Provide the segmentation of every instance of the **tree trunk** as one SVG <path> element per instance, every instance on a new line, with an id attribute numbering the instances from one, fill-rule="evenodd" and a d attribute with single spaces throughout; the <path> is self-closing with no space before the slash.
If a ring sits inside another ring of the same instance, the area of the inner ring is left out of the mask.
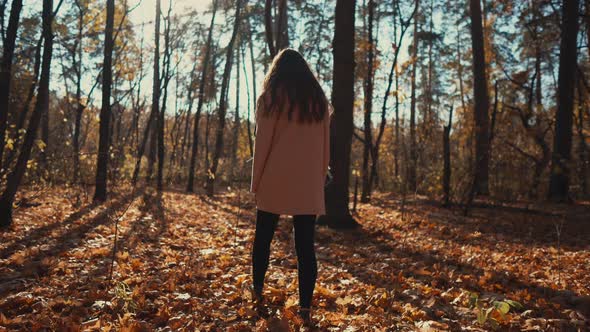
<path id="1" fill-rule="evenodd" d="M 578 0 L 564 0 L 562 8 L 562 24 L 560 52 L 560 59 L 558 83 L 558 91 L 557 110 L 555 122 L 555 132 L 554 137 L 549 190 L 549 199 L 554 201 L 563 202 L 568 200 L 572 141 L 573 110 L 574 98 L 574 80 L 577 63 L 578 8 L 579 7 Z"/>
<path id="2" fill-rule="evenodd" d="M 158 145 L 158 138 L 161 124 L 159 122 L 160 114 L 159 110 L 160 98 L 160 35 L 161 9 L 161 0 L 157 0 L 156 3 L 155 32 L 154 66 L 153 73 L 152 96 L 152 111 L 151 113 L 153 117 L 152 124 L 152 131 L 150 134 L 150 140 L 148 160 L 148 167 L 146 177 L 146 182 L 150 184 L 154 165 L 156 162 Z"/>
<path id="3" fill-rule="evenodd" d="M 135 166 L 132 178 L 132 183 L 134 187 L 137 182 L 139 175 L 141 164 L 141 160 L 145 152 L 145 149 L 148 143 L 149 137 L 151 132 L 153 132 L 152 128 L 152 124 L 155 117 L 153 108 L 150 112 L 144 131 L 142 140 L 141 140 L 139 148 Z"/>
<path id="4" fill-rule="evenodd" d="M 0 199 L 0 227 L 8 227 L 12 222 L 12 208 L 15 196 L 23 176 L 27 168 L 26 166 L 32 150 L 37 131 L 43 112 L 47 110 L 49 106 L 49 94 L 50 74 L 53 46 L 52 22 L 54 17 L 53 12 L 53 0 L 43 0 L 42 27 L 42 33 L 44 40 L 43 57 L 43 62 L 38 93 L 35 107 L 29 121 L 28 127 L 25 136 L 16 164 L 12 172 L 8 175 L 5 189 Z"/>
<path id="5" fill-rule="evenodd" d="M 95 189 L 94 200 L 100 202 L 105 202 L 107 194 L 107 178 L 109 154 L 109 138 L 111 111 L 111 102 L 112 66 L 112 56 L 114 45 L 113 34 L 114 24 L 115 0 L 107 0 L 107 12 L 105 32 L 105 40 L 104 57 L 102 79 L 102 105 L 100 113 L 99 144 L 97 159 L 96 188 Z"/>
<path id="6" fill-rule="evenodd" d="M 548 145 L 545 141 L 544 136 L 536 138 L 536 142 L 541 148 L 542 154 L 540 159 L 535 163 L 535 167 L 533 175 L 533 180 L 529 194 L 530 198 L 539 198 L 538 188 L 540 184 L 543 172 L 549 163 L 551 159 L 551 152 Z"/>
<path id="7" fill-rule="evenodd" d="M 389 78 L 389 82 L 388 91 L 391 84 L 391 74 L 395 74 L 395 115 L 394 124 L 395 128 L 394 157 L 394 175 L 397 181 L 399 174 L 399 143 L 400 145 L 399 136 L 399 75 L 396 66 L 397 59 L 398 49 L 400 49 L 399 45 L 395 45 L 396 49 L 396 58 L 392 66 Z M 402 14 L 397 11 L 397 5 L 394 10 L 394 35 L 397 36 L 398 29 L 397 22 L 397 16 Z M 385 94 L 384 101 L 384 106 L 388 97 L 389 91 Z M 402 30 L 402 33 L 406 32 Z"/>
<path id="8" fill-rule="evenodd" d="M 433 120 L 434 118 L 432 109 L 433 99 L 433 91 L 432 87 L 433 75 L 433 43 L 434 39 L 432 38 L 433 34 L 433 13 L 434 11 L 433 0 L 430 0 L 429 31 L 430 37 L 428 41 L 428 68 L 427 91 L 426 96 L 427 110 L 425 119 L 423 120 L 425 129 L 425 133 L 426 139 L 430 139 L 431 129 L 430 124 L 434 125 Z"/>
<path id="9" fill-rule="evenodd" d="M 220 100 L 218 112 L 218 120 L 216 132 L 216 139 L 212 162 L 206 184 L 206 190 L 208 195 L 211 196 L 214 194 L 214 187 L 216 179 L 219 160 L 223 151 L 224 141 L 224 132 L 226 119 L 227 105 L 226 95 L 228 89 L 232 66 L 233 53 L 233 49 L 239 29 L 241 4 L 241 0 L 236 0 L 236 8 L 233 31 L 226 52 L 226 60 L 220 94 Z"/>
<path id="10" fill-rule="evenodd" d="M 38 41 L 35 52 L 35 56 L 32 82 L 31 82 L 25 102 L 21 111 L 18 117 L 16 127 L 17 134 L 21 128 L 23 130 L 27 117 L 35 92 L 39 78 L 39 74 L 41 65 L 41 61 L 43 41 L 43 36 L 41 35 Z M 17 135 L 17 139 L 14 145 L 16 146 L 19 140 L 20 135 Z M 9 156 L 16 151 L 13 149 L 9 155 Z M 8 160 L 11 160 L 10 156 Z"/>
<path id="11" fill-rule="evenodd" d="M 584 110 L 586 107 L 586 102 L 584 98 L 584 93 L 582 89 L 581 79 L 578 79 L 578 114 L 577 131 L 580 142 L 578 149 L 579 165 L 580 163 L 579 172 L 579 177 L 582 194 L 584 197 L 588 197 L 588 183 L 587 178 L 588 174 L 588 170 L 587 166 L 588 162 L 588 147 L 586 142 L 586 138 L 584 132 Z"/>
<path id="12" fill-rule="evenodd" d="M 399 143 L 399 117 L 398 74 L 396 70 L 399 53 L 402 45 L 405 33 L 407 30 L 411 21 L 415 14 L 417 7 L 414 8 L 414 10 L 407 20 L 403 20 L 400 13 L 397 10 L 397 5 L 394 10 L 394 35 L 397 38 L 398 25 L 397 24 L 398 14 L 401 22 L 401 32 L 399 38 L 395 41 L 394 48 L 394 57 L 388 78 L 388 84 L 384 95 L 381 113 L 381 122 L 375 143 L 372 150 L 372 160 L 370 180 L 370 184 L 376 184 L 377 176 L 377 169 L 379 158 L 379 149 L 386 124 L 387 101 L 390 94 L 394 75 L 395 74 L 396 89 L 395 102 L 395 142 L 394 148 L 395 170 L 395 176 L 398 177 L 398 162 L 399 150 L 397 146 Z"/>
<path id="13" fill-rule="evenodd" d="M 39 165 L 38 170 L 40 177 L 47 181 L 50 180 L 50 173 L 48 168 L 47 157 L 47 150 L 49 147 L 49 107 L 43 113 L 41 119 L 41 140 L 44 147 L 40 149 L 39 158 Z"/>
<path id="14" fill-rule="evenodd" d="M 78 2 L 75 3 L 78 8 L 79 14 L 77 30 L 77 38 L 74 49 L 72 51 L 72 61 L 75 69 L 76 81 L 76 102 L 77 104 L 75 112 L 73 143 L 74 172 L 72 181 L 75 185 L 79 181 L 80 175 L 80 156 L 79 158 L 80 150 L 80 129 L 82 117 L 85 107 L 81 99 L 82 89 L 81 91 L 82 79 L 82 57 L 83 47 L 82 43 L 83 39 L 84 17 L 85 12 L 82 8 L 82 5 Z"/>
<path id="15" fill-rule="evenodd" d="M 272 60 L 280 50 L 289 47 L 288 18 L 288 11 L 287 0 L 276 0 L 278 3 L 278 17 L 275 21 L 274 30 L 273 27 L 273 20 L 272 16 L 273 0 L 265 0 L 264 13 L 265 35 L 270 55 L 270 60 Z"/>
<path id="16" fill-rule="evenodd" d="M 159 112 L 159 118 L 157 122 L 158 134 L 158 162 L 157 185 L 157 189 L 160 193 L 163 188 L 163 173 L 165 158 L 165 147 L 164 134 L 166 125 L 165 120 L 166 105 L 168 93 L 168 86 L 170 79 L 170 65 L 171 61 L 170 38 L 170 26 L 171 24 L 170 17 L 172 6 L 172 2 L 170 2 L 166 20 L 165 33 L 165 51 L 164 49 L 165 56 L 163 72 L 164 86 L 159 89 L 157 97 L 154 94 L 154 104 L 159 109 L 160 95 L 160 89 L 163 89 L 164 93 L 161 110 Z M 160 0 L 158 0 L 157 7 L 157 16 L 160 10 Z M 156 51 L 159 51 L 159 41 L 157 41 Z M 158 26 L 157 30 L 159 33 L 159 17 L 157 21 Z"/>
<path id="17" fill-rule="evenodd" d="M 201 115 L 204 98 L 205 86 L 207 77 L 209 62 L 211 56 L 212 40 L 212 36 L 217 9 L 218 1 L 214 0 L 213 5 L 213 11 L 208 34 L 205 57 L 203 63 L 199 88 L 199 92 L 197 110 L 195 116 L 193 130 L 193 139 L 191 152 L 191 156 L 188 175 L 187 192 L 194 192 L 194 175 L 197 155 L 198 151 L 199 131 L 199 123 Z"/>
<path id="18" fill-rule="evenodd" d="M 141 85 L 143 78 L 144 67 L 143 52 L 140 52 L 139 57 L 139 65 L 137 78 L 137 82 L 135 86 L 135 97 L 136 98 L 132 99 L 133 117 L 129 128 L 130 136 L 130 141 L 126 144 L 133 146 L 139 143 L 139 123 L 141 111 L 144 107 L 145 102 L 142 101 L 141 93 L 142 89 Z M 144 41 L 143 34 L 140 41 L 140 49 L 143 49 Z M 133 93 L 130 94 L 133 96 Z"/>
<path id="19" fill-rule="evenodd" d="M 246 88 L 247 104 L 246 125 L 247 143 L 248 141 L 249 154 L 250 158 L 253 154 L 253 146 L 251 145 L 252 139 L 251 134 L 250 123 L 251 119 L 252 103 L 251 103 L 253 98 L 251 93 L 250 86 L 246 62 L 246 46 L 244 42 L 241 49 L 242 67 Z"/>
<path id="20" fill-rule="evenodd" d="M 418 46 L 419 42 L 418 35 L 418 20 L 414 19 L 414 30 L 412 50 L 412 61 L 411 84 L 410 117 L 410 136 L 409 159 L 407 167 L 407 189 L 412 192 L 415 192 L 417 188 L 417 153 L 416 130 L 416 73 L 418 61 Z M 416 0 L 417 4 L 416 5 L 419 9 L 419 0 Z"/>
<path id="21" fill-rule="evenodd" d="M 205 169 L 207 172 L 207 177 L 208 175 L 210 165 L 209 152 L 209 146 L 210 148 L 209 141 L 210 135 L 211 119 L 211 115 L 212 111 L 210 105 L 209 103 L 209 105 L 206 116 L 206 120 L 204 137 L 205 153 Z"/>
<path id="22" fill-rule="evenodd" d="M 180 74 L 175 75 L 174 96 L 174 102 L 175 106 L 174 115 L 175 113 L 172 129 L 168 131 L 169 135 L 172 145 L 172 150 L 169 156 L 169 163 L 168 180 L 175 176 L 174 171 L 174 167 L 177 163 L 177 157 L 179 154 L 179 145 L 181 140 L 181 136 L 184 131 L 182 127 L 184 123 L 186 111 L 179 108 L 179 102 L 181 97 L 179 93 L 180 81 Z M 180 60 L 179 56 L 176 63 L 175 68 L 178 68 Z M 162 105 L 167 105 L 164 101 Z"/>
<path id="23" fill-rule="evenodd" d="M 449 121 L 447 126 L 444 126 L 443 133 L 443 155 L 444 159 L 443 182 L 443 205 L 448 206 L 450 202 L 450 191 L 451 169 L 451 163 L 450 140 L 450 132 L 452 124 L 452 118 L 453 108 L 451 105 L 449 112 Z"/>
<path id="24" fill-rule="evenodd" d="M 251 61 L 252 80 L 253 98 L 252 97 L 253 105 L 253 113 L 256 114 L 256 102 L 257 96 L 256 83 L 257 85 L 256 76 L 256 70 L 254 54 L 253 49 L 253 37 L 252 35 L 250 19 L 248 19 L 247 26 L 248 24 L 249 44 L 249 50 Z M 248 114 L 248 139 L 250 152 L 250 156 L 253 156 L 253 143 L 250 120 L 250 111 Z"/>
<path id="25" fill-rule="evenodd" d="M 534 139 L 536 143 L 542 151 L 541 157 L 535 166 L 533 182 L 529 196 L 536 198 L 540 198 L 538 188 L 541 182 L 541 177 L 544 171 L 551 161 L 551 151 L 549 146 L 545 140 L 545 137 L 547 130 L 541 127 L 541 122 L 537 121 L 533 133 Z M 536 54 L 535 71 L 536 75 L 535 98 L 535 105 L 534 109 L 531 109 L 531 113 L 542 110 L 542 69 L 541 71 L 542 54 L 539 45 L 536 45 Z M 496 109 L 494 109 L 494 113 L 492 119 L 492 138 L 493 136 Z M 532 99 L 532 89 L 530 95 Z"/>
<path id="26" fill-rule="evenodd" d="M 112 109 L 111 124 L 111 129 L 109 146 L 111 146 L 111 150 L 115 158 L 110 159 L 110 177 L 113 181 L 117 181 L 119 178 L 120 167 L 124 160 L 124 155 L 125 154 L 121 153 L 123 145 L 121 141 L 121 129 L 122 123 L 123 111 L 118 103 L 115 102 L 116 107 Z M 112 88 L 113 91 L 117 91 L 117 79 L 115 78 Z M 112 96 L 115 101 L 117 100 L 116 96 Z M 116 185 L 116 182 L 112 184 Z"/>
<path id="27" fill-rule="evenodd" d="M 473 57 L 474 102 L 475 136 L 475 167 L 474 171 L 475 177 L 474 185 L 476 194 L 489 195 L 489 120 L 488 116 L 489 106 L 488 88 L 486 74 L 486 67 L 482 21 L 481 5 L 480 0 L 470 0 L 470 8 L 471 26 Z"/>
<path id="28" fill-rule="evenodd" d="M 273 36 L 272 17 L 272 0 L 265 0 L 264 14 L 265 32 L 266 41 L 268 46 L 270 59 L 271 61 L 275 57 L 276 53 L 275 41 Z"/>
<path id="29" fill-rule="evenodd" d="M 496 122 L 498 107 L 498 99 L 499 95 L 498 90 L 499 81 L 497 79 L 494 84 L 494 101 L 492 111 L 490 129 L 489 138 L 489 142 L 490 150 L 491 152 L 493 140 L 495 136 L 495 130 Z"/>
<path id="30" fill-rule="evenodd" d="M 196 76 L 196 66 L 197 62 L 195 60 L 191 73 L 191 79 L 188 88 L 188 97 L 189 105 L 187 111 L 186 119 L 183 137 L 180 155 L 181 161 L 180 166 L 184 168 L 185 162 L 185 151 L 186 147 L 190 142 L 189 136 L 190 132 L 190 120 L 194 104 L 194 88 L 197 77 Z"/>
<path id="31" fill-rule="evenodd" d="M 277 37 L 276 44 L 277 52 L 283 49 L 288 48 L 290 44 L 289 40 L 288 25 L 288 11 L 287 0 L 278 0 L 278 10 L 279 16 L 277 22 Z"/>
<path id="32" fill-rule="evenodd" d="M 399 109 L 399 75 L 397 70 L 395 70 L 395 84 L 396 88 L 395 101 L 395 131 L 394 160 L 395 158 L 394 173 L 396 180 L 399 176 L 399 172 L 400 148 L 399 149 L 400 143 L 400 132 Z"/>
<path id="33" fill-rule="evenodd" d="M 151 112 L 148 116 L 148 118 L 141 141 L 139 141 L 139 131 L 140 109 L 143 109 L 145 105 L 145 100 L 140 104 L 141 81 L 142 81 L 144 66 L 143 56 L 143 52 L 141 52 L 139 62 L 139 70 L 140 72 L 138 76 L 140 78 L 137 85 L 136 103 L 134 107 L 135 109 L 135 115 L 133 123 L 131 127 L 134 128 L 135 136 L 137 136 L 137 144 L 139 144 L 138 152 L 136 158 L 136 163 L 132 177 L 132 185 L 135 186 L 138 178 L 141 164 L 141 160 L 144 154 L 151 125 L 152 117 Z M 144 40 L 142 35 L 140 44 L 142 49 Z M 132 144 L 136 141 L 134 141 L 130 144 Z"/>
<path id="34" fill-rule="evenodd" d="M 355 63 L 354 59 L 355 45 L 355 0 L 336 0 L 335 26 L 333 44 L 333 78 L 332 101 L 334 112 L 330 132 L 330 162 L 333 178 L 326 188 L 325 192 L 326 198 L 326 216 L 322 216 L 319 222 L 338 228 L 349 228 L 359 226 L 350 214 L 349 207 L 350 156 L 353 131 L 354 85 L 354 73 Z"/>
<path id="35" fill-rule="evenodd" d="M 79 182 L 80 176 L 80 156 L 79 158 L 80 150 L 80 131 L 81 123 L 83 112 L 85 108 L 81 103 L 78 103 L 75 116 L 74 130 L 74 134 L 72 140 L 73 140 L 74 160 L 74 169 L 73 180 L 72 180 L 74 184 Z"/>
<path id="36" fill-rule="evenodd" d="M 322 63 L 324 63 L 325 52 L 323 52 L 323 48 L 322 41 L 324 37 L 321 32 L 325 30 L 328 23 L 328 21 L 325 16 L 326 13 L 324 12 L 326 4 L 326 1 L 324 1 L 322 7 L 323 10 L 318 13 L 319 14 L 316 20 L 319 20 L 318 28 L 317 29 L 318 33 L 316 34 L 313 48 L 309 47 L 310 53 L 315 52 L 317 58 L 315 68 L 315 73 L 320 80 L 325 80 L 325 74 L 322 73 Z"/>
<path id="37" fill-rule="evenodd" d="M 6 35 L 3 41 L 3 51 L 2 58 L 0 61 L 0 169 L 2 168 L 3 154 L 4 150 L 9 106 L 10 85 L 12 77 L 12 66 L 18 29 L 20 17 L 23 5 L 23 0 L 12 0 L 11 9 L 8 26 L 6 31 Z"/>
<path id="38" fill-rule="evenodd" d="M 374 4 L 373 0 L 369 0 L 368 5 L 368 53 L 366 78 L 364 83 L 365 87 L 364 96 L 364 140 L 363 149 L 362 172 L 361 202 L 365 203 L 370 200 L 371 188 L 371 184 L 369 174 L 369 162 L 372 146 L 372 127 L 371 123 L 372 109 L 373 85 L 373 64 L 374 56 L 373 33 Z"/>
<path id="39" fill-rule="evenodd" d="M 459 90 L 462 110 L 465 111 L 466 109 L 465 95 L 464 91 L 463 74 L 462 58 L 461 51 L 461 34 L 459 30 L 459 25 L 457 25 L 457 49 L 456 47 L 457 53 L 457 72 L 459 83 Z"/>
<path id="40" fill-rule="evenodd" d="M 237 156 L 239 143 L 240 121 L 239 111 L 240 101 L 239 95 L 240 93 L 240 45 L 236 49 L 236 91 L 235 89 L 236 97 L 236 102 L 234 116 L 232 144 L 230 168 L 230 175 L 233 181 L 236 174 L 237 166 Z M 238 166 L 240 170 L 242 168 Z"/>
<path id="41" fill-rule="evenodd" d="M 590 28 L 590 0 L 585 0 L 585 18 L 584 18 L 586 25 L 586 31 L 587 45 L 590 45 L 590 32 L 589 34 Z M 588 56 L 590 56 L 590 47 L 587 47 Z"/>

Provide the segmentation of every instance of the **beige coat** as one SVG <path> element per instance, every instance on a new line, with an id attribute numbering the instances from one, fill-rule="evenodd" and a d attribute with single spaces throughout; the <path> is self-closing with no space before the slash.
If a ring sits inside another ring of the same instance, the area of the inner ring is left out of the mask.
<path id="1" fill-rule="evenodd" d="M 291 215 L 309 214 L 320 215 L 325 214 L 324 185 L 329 163 L 329 132 L 330 112 L 326 112 L 323 120 L 316 123 L 301 123 L 297 121 L 298 117 L 297 110 L 292 113 L 292 121 L 288 121 L 288 112 L 273 112 L 271 116 L 264 116 L 260 107 L 256 115 L 257 126 L 252 170 L 251 191 L 256 193 L 256 205 L 258 209 L 278 214 Z"/>

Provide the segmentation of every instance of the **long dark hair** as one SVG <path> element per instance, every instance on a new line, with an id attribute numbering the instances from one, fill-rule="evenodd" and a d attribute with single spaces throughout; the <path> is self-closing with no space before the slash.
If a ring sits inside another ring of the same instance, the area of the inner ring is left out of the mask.
<path id="1" fill-rule="evenodd" d="M 298 51 L 289 48 L 283 50 L 276 55 L 268 72 L 265 78 L 263 86 L 263 90 L 257 102 L 257 107 L 263 107 L 264 115 L 269 115 L 274 112 L 281 112 L 288 109 L 288 119 L 291 120 L 293 112 L 297 107 L 300 122 L 318 122 L 322 120 L 328 107 L 328 102 L 324 92 L 315 76 L 310 69 L 308 64 L 303 57 Z"/>

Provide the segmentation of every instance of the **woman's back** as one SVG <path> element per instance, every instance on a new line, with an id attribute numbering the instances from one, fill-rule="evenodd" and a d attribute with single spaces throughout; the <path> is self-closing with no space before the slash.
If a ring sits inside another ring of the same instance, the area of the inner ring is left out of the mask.
<path id="1" fill-rule="evenodd" d="M 252 182 L 252 188 L 256 193 L 257 208 L 274 213 L 291 215 L 302 214 L 325 214 L 324 195 L 323 188 L 329 161 L 329 112 L 324 112 L 324 118 L 320 121 L 303 122 L 292 120 L 298 116 L 299 109 L 295 109 L 292 114 L 293 119 L 289 120 L 288 112 L 274 112 L 270 114 L 265 114 L 264 110 L 259 108 L 257 112 L 257 131 Z"/>

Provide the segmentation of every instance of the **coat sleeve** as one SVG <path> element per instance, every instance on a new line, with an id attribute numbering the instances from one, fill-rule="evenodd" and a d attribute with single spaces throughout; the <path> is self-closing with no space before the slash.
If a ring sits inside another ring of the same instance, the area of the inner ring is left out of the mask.
<path id="1" fill-rule="evenodd" d="M 251 192 L 256 193 L 269 156 L 271 151 L 272 143 L 275 130 L 276 119 L 276 115 L 267 116 L 262 114 L 261 106 L 256 111 L 256 123 L 254 153 L 252 169 L 251 185 L 250 190 Z"/>
<path id="2" fill-rule="evenodd" d="M 330 126 L 332 118 L 332 107 L 330 106 L 327 111 L 326 113 L 326 117 L 324 121 L 324 165 L 323 163 L 324 169 L 324 173 L 327 174 L 329 168 L 330 154 Z"/>

